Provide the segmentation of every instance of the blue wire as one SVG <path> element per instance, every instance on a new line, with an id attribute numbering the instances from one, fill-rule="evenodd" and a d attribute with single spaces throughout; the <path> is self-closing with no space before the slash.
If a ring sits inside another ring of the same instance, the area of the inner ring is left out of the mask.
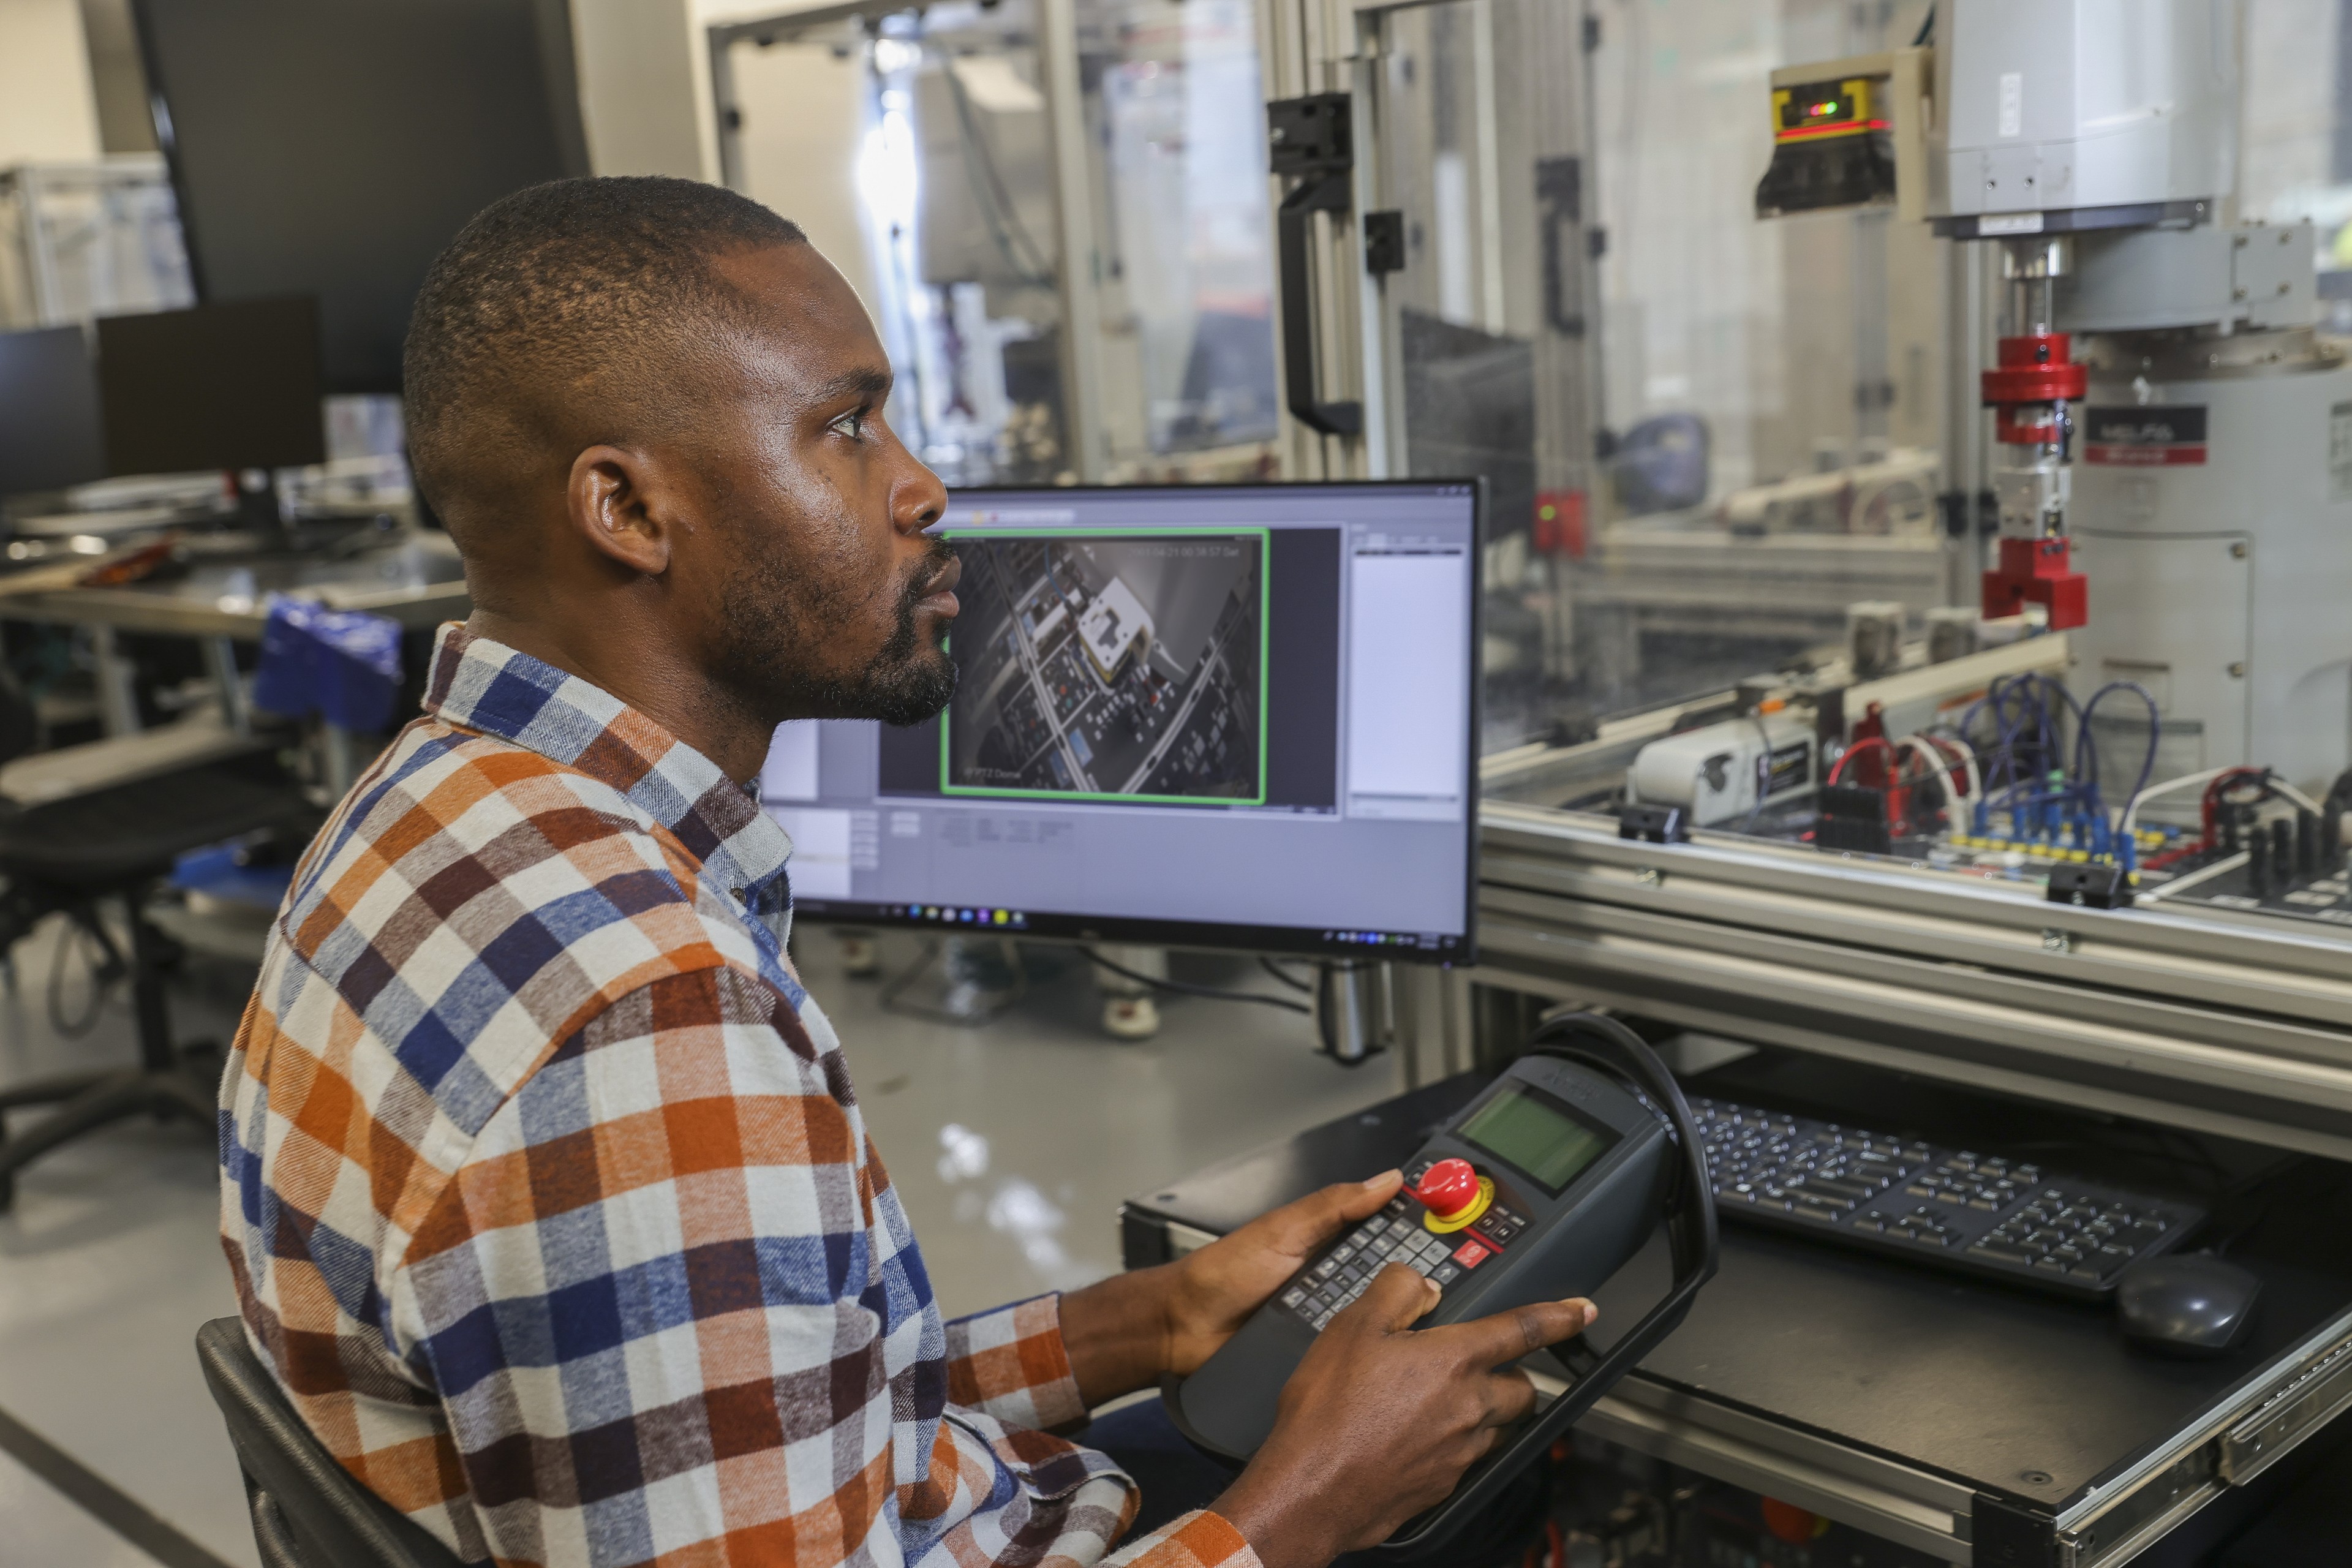
<path id="1" fill-rule="evenodd" d="M 2098 689 L 2084 706 L 2083 727 L 2077 748 L 2078 761 L 2084 746 L 2089 743 L 2089 718 L 2103 699 L 2116 691 L 2128 691 L 2139 697 L 2147 706 L 2149 724 L 2148 742 L 2141 769 L 2131 793 L 2126 798 L 2126 809 L 2147 785 L 2152 772 L 2159 744 L 2161 719 L 2158 704 L 2147 689 L 2135 681 L 2114 680 Z M 2095 763 L 2096 752 L 2094 747 L 2090 753 Z"/>

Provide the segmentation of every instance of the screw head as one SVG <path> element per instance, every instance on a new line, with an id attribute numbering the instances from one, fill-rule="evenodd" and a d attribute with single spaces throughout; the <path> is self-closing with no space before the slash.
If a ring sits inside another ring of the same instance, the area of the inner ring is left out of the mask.
<path id="1" fill-rule="evenodd" d="M 2038 1469 L 2029 1469 L 2020 1472 L 2019 1479 L 2029 1485 L 2042 1486 L 2050 1484 L 2053 1478 L 2049 1472 Z"/>
<path id="2" fill-rule="evenodd" d="M 2243 679 L 2247 672 L 2247 667 L 2244 661 L 2234 661 L 2228 666 L 2228 674 L 2234 679 Z"/>
<path id="3" fill-rule="evenodd" d="M 2249 552 L 2247 544 L 2242 542 L 2232 542 L 2231 549 L 2231 558 L 2242 560 L 2247 558 Z"/>

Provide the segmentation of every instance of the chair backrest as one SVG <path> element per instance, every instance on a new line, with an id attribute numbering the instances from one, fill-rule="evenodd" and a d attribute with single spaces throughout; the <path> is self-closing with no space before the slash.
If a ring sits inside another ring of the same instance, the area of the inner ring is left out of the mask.
<path id="1" fill-rule="evenodd" d="M 274 1568 L 460 1568 L 459 1559 L 429 1533 L 361 1486 L 305 1427 L 245 1338 L 242 1322 L 232 1316 L 205 1323 L 196 1336 L 197 1353 L 207 1383 L 224 1417 L 248 1484 L 258 1548 Z"/>

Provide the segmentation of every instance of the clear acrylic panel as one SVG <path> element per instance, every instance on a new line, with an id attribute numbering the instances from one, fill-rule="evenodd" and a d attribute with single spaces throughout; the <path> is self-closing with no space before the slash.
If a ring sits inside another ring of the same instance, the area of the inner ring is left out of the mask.
<path id="1" fill-rule="evenodd" d="M 1671 0 L 1595 7 L 1591 34 L 1575 9 L 1532 0 L 1454 0 L 1389 15 L 1377 80 L 1383 201 L 1403 215 L 1407 265 L 1389 280 L 1405 436 L 1400 469 L 1416 475 L 1486 473 L 1493 504 L 1486 561 L 1486 752 L 1583 739 L 1612 717 L 1723 689 L 1742 677 L 1817 656 L 1842 642 L 1850 603 L 1900 601 L 1916 632 L 1926 611 L 1963 593 L 1963 573 L 1936 519 L 1944 371 L 1940 335 L 1944 262 L 1924 229 L 1874 212 L 1759 222 L 1752 194 L 1767 153 L 1765 77 L 1781 60 L 1855 53 L 1908 41 L 1926 5 L 1800 0 L 1773 5 Z"/>
<path id="2" fill-rule="evenodd" d="M 1071 469 L 1059 346 L 1061 307 L 1051 143 L 1032 0 L 1003 0 L 994 5 L 952 3 L 795 34 L 782 17 L 775 34 L 739 33 L 728 50 L 733 104 L 731 178 L 748 194 L 799 222 L 857 289 L 874 316 L 900 381 L 889 412 L 903 438 L 951 484 L 1055 479 Z"/>
<path id="3" fill-rule="evenodd" d="M 1189 472 L 1183 458 L 1226 449 L 1253 461 L 1278 435 L 1271 308 L 1273 279 L 1263 100 L 1250 0 L 1079 0 L 1077 16 L 1089 144 L 1097 153 L 1095 206 L 1108 449 L 1113 468 L 1139 476 Z"/>
<path id="4" fill-rule="evenodd" d="M 728 50 L 730 175 L 742 190 L 799 221 L 861 290 L 901 377 L 892 417 L 919 453 L 951 484 L 1230 476 L 1268 469 L 1277 427 L 1270 313 L 1272 274 L 1261 96 L 1250 0 L 1081 0 L 1076 6 L 1078 102 L 1060 108 L 1079 126 L 1083 175 L 1057 193 L 1056 123 L 1034 0 L 950 3 L 795 31 L 789 17 L 733 26 Z M 1062 316 L 1076 300 L 1087 353 L 1065 353 Z M 1066 228 L 1085 237 L 1075 288 L 1064 269 Z M 1096 452 L 1081 454 L 1073 413 L 1095 428 Z"/>

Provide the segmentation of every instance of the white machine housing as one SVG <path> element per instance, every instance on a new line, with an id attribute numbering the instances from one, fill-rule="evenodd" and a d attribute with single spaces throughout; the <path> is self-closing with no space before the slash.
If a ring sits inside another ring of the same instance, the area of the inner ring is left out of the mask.
<path id="1" fill-rule="evenodd" d="M 2235 0 L 1945 0 L 1937 20 L 1936 129 L 1930 139 L 1928 210 L 1932 218 L 1989 218 L 1965 227 L 1968 237 L 2028 234 L 2167 219 L 2209 219 L 2233 185 L 2238 68 Z M 2128 208 L 2165 209 L 2131 216 Z"/>
<path id="2" fill-rule="evenodd" d="M 2092 584 L 2093 613 L 2072 636 L 2078 660 L 2072 683 L 2080 696 L 2110 679 L 2134 679 L 2157 697 L 2165 724 L 2154 776 L 2164 778 L 2231 763 L 2267 764 L 2306 789 L 2322 788 L 2352 762 L 2352 367 L 2306 329 L 2205 340 L 2206 353 L 2169 357 L 2131 353 L 2128 339 L 2094 345 L 2092 382 L 2075 481 L 2077 560 Z M 2102 708 L 2127 730 L 2101 735 L 2102 771 L 2144 755 L 2143 709 L 2126 700 Z"/>
<path id="3" fill-rule="evenodd" d="M 1664 737 L 1642 748 L 1628 771 L 1627 795 L 1633 802 L 1683 806 L 1692 826 L 1706 826 L 1748 816 L 1761 805 L 1769 805 L 1806 794 L 1813 786 L 1818 750 L 1812 716 L 1783 710 L 1721 721 Z"/>

